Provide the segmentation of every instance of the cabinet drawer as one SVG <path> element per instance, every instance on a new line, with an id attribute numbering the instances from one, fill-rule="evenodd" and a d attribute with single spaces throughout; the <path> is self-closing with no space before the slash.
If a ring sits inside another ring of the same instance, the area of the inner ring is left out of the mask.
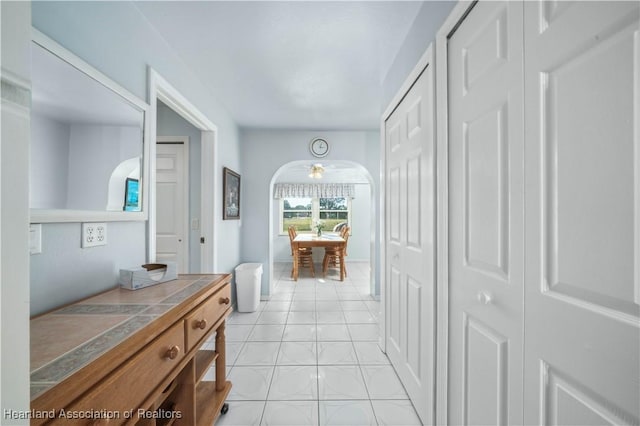
<path id="1" fill-rule="evenodd" d="M 191 350 L 221 317 L 230 305 L 230 285 L 227 284 L 215 293 L 207 300 L 185 317 L 185 331 L 187 351 Z"/>
<path id="2" fill-rule="evenodd" d="M 184 357 L 185 351 L 183 347 L 184 337 L 184 330 L 182 322 L 178 322 L 145 347 L 140 352 L 123 364 L 110 375 L 86 394 L 78 401 L 71 405 L 67 410 L 70 415 L 78 413 L 103 410 L 121 415 L 126 411 L 132 410 L 136 411 L 150 394 L 179 364 Z M 78 424 L 92 424 L 93 420 L 81 420 Z M 122 417 L 114 423 L 119 424 L 123 422 Z"/>

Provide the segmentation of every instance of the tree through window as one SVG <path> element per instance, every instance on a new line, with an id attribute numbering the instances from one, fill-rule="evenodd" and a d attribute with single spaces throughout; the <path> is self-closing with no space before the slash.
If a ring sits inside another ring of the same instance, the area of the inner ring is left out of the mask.
<path id="1" fill-rule="evenodd" d="M 299 231 L 311 231 L 312 225 L 312 210 L 313 198 L 284 198 L 282 201 L 281 218 L 282 224 L 281 233 L 286 233 L 289 226 L 294 226 Z"/>
<path id="2" fill-rule="evenodd" d="M 319 219 L 325 223 L 325 229 L 332 230 L 338 225 L 342 223 L 349 223 L 349 211 L 347 198 L 342 197 L 340 198 L 319 198 Z"/>
<path id="3" fill-rule="evenodd" d="M 286 234 L 289 226 L 295 226 L 298 232 L 311 232 L 314 223 L 320 220 L 324 222 L 326 231 L 331 231 L 338 225 L 342 223 L 350 224 L 351 199 L 347 197 L 323 198 L 298 198 L 288 197 L 281 199 L 280 234 Z"/>

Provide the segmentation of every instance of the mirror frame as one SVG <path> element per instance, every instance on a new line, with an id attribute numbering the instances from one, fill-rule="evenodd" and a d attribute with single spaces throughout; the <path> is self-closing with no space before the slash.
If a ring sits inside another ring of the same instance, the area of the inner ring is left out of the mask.
<path id="1" fill-rule="evenodd" d="M 36 29 L 32 27 L 32 42 L 40 46 L 121 97 L 128 102 L 142 111 L 143 119 L 142 186 L 141 190 L 142 198 L 141 211 L 137 212 L 59 209 L 30 209 L 30 223 L 88 222 L 135 221 L 146 221 L 148 218 L 150 178 L 149 168 L 150 164 L 149 121 L 149 104 L 145 102 L 92 66 L 87 63 L 53 40 Z"/>

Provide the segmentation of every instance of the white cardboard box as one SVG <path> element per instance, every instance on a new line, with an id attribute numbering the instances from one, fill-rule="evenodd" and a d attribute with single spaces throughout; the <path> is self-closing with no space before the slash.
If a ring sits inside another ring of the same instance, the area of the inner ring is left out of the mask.
<path id="1" fill-rule="evenodd" d="M 177 269 L 175 261 L 163 263 L 145 264 L 138 267 L 123 269 L 120 270 L 119 282 L 122 287 L 131 290 L 135 290 L 176 279 L 177 277 Z"/>

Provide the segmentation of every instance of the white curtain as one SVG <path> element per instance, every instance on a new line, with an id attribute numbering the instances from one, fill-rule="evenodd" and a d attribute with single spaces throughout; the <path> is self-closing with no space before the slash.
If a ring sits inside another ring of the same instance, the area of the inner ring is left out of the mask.
<path id="1" fill-rule="evenodd" d="M 325 198 L 344 197 L 355 198 L 355 184 L 349 184 L 330 183 L 324 184 L 307 184 L 285 183 L 276 183 L 274 193 L 274 198 L 285 198 L 289 197 L 296 198 L 304 198 L 308 197 L 315 198 Z"/>

